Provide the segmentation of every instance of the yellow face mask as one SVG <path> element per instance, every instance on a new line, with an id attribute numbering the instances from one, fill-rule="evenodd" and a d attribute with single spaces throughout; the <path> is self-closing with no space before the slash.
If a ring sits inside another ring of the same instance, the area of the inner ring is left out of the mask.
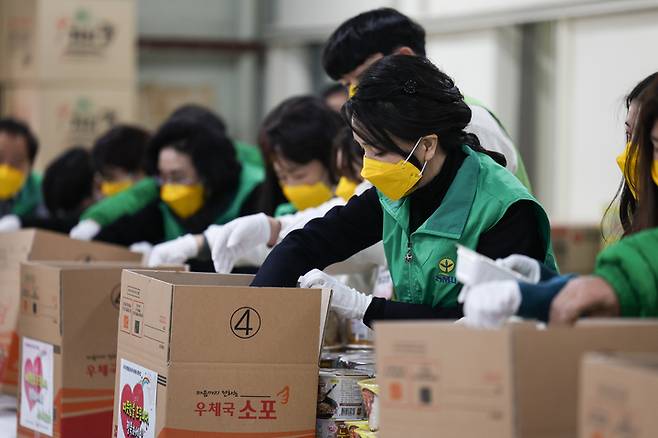
<path id="1" fill-rule="evenodd" d="M 102 194 L 107 197 L 113 196 L 129 188 L 133 185 L 133 182 L 129 180 L 122 181 L 112 182 L 106 181 L 102 182 L 100 189 Z"/>
<path id="2" fill-rule="evenodd" d="M 364 157 L 363 168 L 361 172 L 361 176 L 372 184 L 389 199 L 396 201 L 407 195 L 412 188 L 416 185 L 421 178 L 427 162 L 425 162 L 422 169 L 419 169 L 408 161 L 420 143 L 421 137 L 417 142 L 407 158 L 396 163 L 392 163 L 384 162 Z"/>
<path id="3" fill-rule="evenodd" d="M 358 184 L 349 179 L 345 177 L 341 177 L 335 190 L 335 194 L 340 197 L 344 200 L 347 201 L 355 195 L 355 191 Z"/>
<path id="4" fill-rule="evenodd" d="M 14 197 L 19 192 L 23 185 L 25 180 L 25 174 L 21 171 L 11 166 L 4 164 L 0 165 L 0 200 L 6 200 Z"/>
<path id="5" fill-rule="evenodd" d="M 631 147 L 631 143 L 629 141 L 626 145 L 624 152 L 617 157 L 616 161 L 622 172 L 634 197 L 637 199 L 637 195 L 636 191 L 638 187 L 639 181 L 636 170 L 637 156 L 630 157 L 630 167 L 629 171 L 630 175 L 626 173 L 626 164 L 629 157 Z M 654 160 L 652 166 L 652 178 L 655 184 L 658 185 L 658 161 Z"/>
<path id="6" fill-rule="evenodd" d="M 356 94 L 357 86 L 356 84 L 350 84 L 348 90 L 348 98 L 351 98 Z"/>
<path id="7" fill-rule="evenodd" d="M 308 208 L 316 207 L 329 200 L 333 197 L 332 192 L 328 186 L 322 182 L 319 182 L 311 185 L 306 184 L 302 185 L 296 185 L 292 186 L 288 185 L 284 185 L 282 189 L 285 196 L 293 205 L 298 211 L 302 211 Z"/>
<path id="8" fill-rule="evenodd" d="M 161 188 L 161 198 L 171 209 L 176 215 L 184 219 L 189 217 L 196 213 L 203 206 L 204 200 L 204 188 L 202 184 L 194 184 L 190 185 L 180 184 L 164 184 Z"/>

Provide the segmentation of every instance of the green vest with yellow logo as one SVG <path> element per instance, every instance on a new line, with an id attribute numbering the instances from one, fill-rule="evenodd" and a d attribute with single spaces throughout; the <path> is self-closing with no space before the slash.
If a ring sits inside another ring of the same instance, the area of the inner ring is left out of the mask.
<path id="1" fill-rule="evenodd" d="M 542 207 L 514 175 L 485 155 L 474 151 L 469 146 L 462 146 L 467 156 L 438 209 L 415 231 L 409 235 L 409 197 L 394 202 L 378 192 L 383 211 L 383 245 L 394 285 L 394 296 L 397 301 L 447 307 L 457 306 L 457 297 L 461 288 L 456 279 L 457 243 L 475 250 L 480 236 L 497 224 L 511 205 L 519 200 L 527 200 L 535 203 L 541 234 L 547 247 L 544 263 L 547 267 L 557 270 L 550 242 L 550 226 L 548 218 Z"/>

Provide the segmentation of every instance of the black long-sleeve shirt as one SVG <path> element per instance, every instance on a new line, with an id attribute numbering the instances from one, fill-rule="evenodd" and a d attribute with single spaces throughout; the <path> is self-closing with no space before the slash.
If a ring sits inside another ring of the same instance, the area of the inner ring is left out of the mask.
<path id="1" fill-rule="evenodd" d="M 376 191 L 373 187 L 360 196 L 352 198 L 345 206 L 332 209 L 323 217 L 309 222 L 303 229 L 290 233 L 270 254 L 252 282 L 252 286 L 272 286 L 295 287 L 299 276 L 313 269 L 323 269 L 330 265 L 344 260 L 356 253 L 382 240 L 383 212 Z M 477 251 L 491 258 L 501 258 L 513 254 L 523 254 L 543 261 L 546 245 L 540 233 L 535 205 L 528 201 L 518 201 L 512 205 L 498 223 L 479 237 Z M 465 154 L 461 150 L 447 156 L 441 172 L 427 185 L 410 194 L 410 232 L 415 231 L 440 205 L 465 158 Z M 461 316 L 461 308 L 432 307 L 427 305 L 389 301 L 374 297 L 363 319 L 368 326 L 374 320 L 388 319 L 441 318 L 457 318 Z"/>

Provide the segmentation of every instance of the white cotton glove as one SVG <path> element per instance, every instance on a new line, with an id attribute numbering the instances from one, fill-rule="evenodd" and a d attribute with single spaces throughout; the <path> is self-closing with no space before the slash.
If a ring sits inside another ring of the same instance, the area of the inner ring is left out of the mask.
<path id="1" fill-rule="evenodd" d="M 139 253 L 145 255 L 149 255 L 155 246 L 150 243 L 145 241 L 140 241 L 142 242 L 138 242 L 134 243 L 129 247 L 130 251 Z"/>
<path id="2" fill-rule="evenodd" d="M 95 221 L 90 219 L 86 219 L 79 222 L 76 226 L 72 228 L 68 236 L 77 240 L 84 240 L 88 241 L 93 239 L 101 230 L 101 226 Z"/>
<path id="3" fill-rule="evenodd" d="M 317 269 L 313 269 L 299 278 L 300 288 L 329 288 L 333 290 L 331 305 L 331 309 L 335 311 L 340 317 L 347 319 L 355 319 L 362 320 L 368 307 L 372 301 L 372 297 L 355 290 L 338 281 L 333 277 Z"/>
<path id="4" fill-rule="evenodd" d="M 3 216 L 0 220 L 0 232 L 10 232 L 20 230 L 22 224 L 20 219 L 18 216 L 11 214 Z"/>
<path id="5" fill-rule="evenodd" d="M 196 238 L 191 234 L 186 235 L 173 240 L 156 245 L 151 252 L 148 259 L 148 266 L 152 267 L 171 264 L 181 264 L 189 259 L 197 256 L 199 251 Z"/>
<path id="6" fill-rule="evenodd" d="M 463 323 L 469 326 L 479 328 L 498 328 L 517 312 L 520 306 L 522 298 L 518 282 L 511 280 L 494 282 L 484 283 L 469 287 L 464 286 L 459 296 L 458 300 L 464 304 L 463 309 L 464 314 Z"/>
<path id="7" fill-rule="evenodd" d="M 236 219 L 224 225 L 214 225 L 209 227 L 204 233 L 210 249 L 215 269 L 217 273 L 230 273 L 238 259 L 242 257 L 254 248 L 260 245 L 265 245 L 269 242 L 271 235 L 271 229 L 268 216 L 262 213 L 246 216 Z"/>
<path id="8" fill-rule="evenodd" d="M 515 254 L 502 259 L 497 259 L 496 264 L 512 270 L 524 276 L 527 282 L 535 284 L 539 282 L 541 277 L 541 270 L 539 262 L 532 258 L 522 255 Z"/>

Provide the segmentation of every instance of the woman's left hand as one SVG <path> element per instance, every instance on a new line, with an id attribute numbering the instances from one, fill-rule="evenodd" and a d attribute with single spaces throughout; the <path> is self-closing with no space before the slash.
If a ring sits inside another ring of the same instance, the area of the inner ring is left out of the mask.
<path id="1" fill-rule="evenodd" d="M 605 281 L 599 277 L 591 276 L 582 276 L 568 282 L 567 284 L 554 299 L 551 305 L 549 322 L 552 324 L 573 324 L 582 316 L 591 316 L 606 317 L 619 316 L 620 312 L 619 303 L 617 296 L 611 286 Z"/>

